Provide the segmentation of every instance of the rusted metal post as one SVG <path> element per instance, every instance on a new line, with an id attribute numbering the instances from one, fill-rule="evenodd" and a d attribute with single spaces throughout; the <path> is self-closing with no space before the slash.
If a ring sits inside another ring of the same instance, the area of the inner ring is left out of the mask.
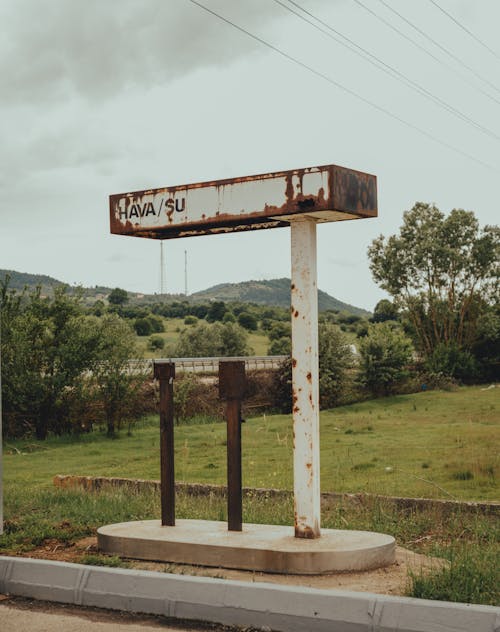
<path id="1" fill-rule="evenodd" d="M 292 348 L 293 428 L 294 434 L 294 516 L 295 536 L 301 538 L 315 538 L 320 536 L 320 466 L 319 443 L 319 385 L 318 350 L 318 317 L 316 255 L 316 223 L 313 219 L 298 218 L 291 221 L 291 302 Z"/>
<path id="2" fill-rule="evenodd" d="M 161 489 L 161 526 L 175 526 L 175 479 L 174 456 L 174 416 L 173 383 L 175 376 L 175 364 L 171 362 L 154 361 L 154 377 L 159 380 L 160 390 L 160 467 Z"/>
<path id="3" fill-rule="evenodd" d="M 242 531 L 242 478 L 241 455 L 241 406 L 245 391 L 245 361 L 220 361 L 219 366 L 219 396 L 226 401 L 227 439 L 227 479 L 228 501 L 228 530 L 233 531 Z"/>

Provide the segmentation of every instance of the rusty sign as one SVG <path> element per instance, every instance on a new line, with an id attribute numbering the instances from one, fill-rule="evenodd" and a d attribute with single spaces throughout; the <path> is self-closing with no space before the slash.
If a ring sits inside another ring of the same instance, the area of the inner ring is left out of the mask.
<path id="1" fill-rule="evenodd" d="M 327 165 L 237 178 L 110 195 L 110 217 L 111 233 L 141 237 L 163 239 L 287 226 L 292 219 L 298 216 L 310 217 L 319 222 L 329 222 L 377 216 L 377 197 L 376 176 L 334 165 Z"/>

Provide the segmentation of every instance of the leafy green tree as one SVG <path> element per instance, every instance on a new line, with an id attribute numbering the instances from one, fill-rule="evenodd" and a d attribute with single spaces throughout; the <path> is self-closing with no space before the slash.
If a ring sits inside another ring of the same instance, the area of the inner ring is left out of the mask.
<path id="1" fill-rule="evenodd" d="M 148 336 L 152 334 L 154 330 L 151 322 L 149 318 L 145 317 L 141 317 L 136 319 L 133 326 L 134 326 L 135 331 L 138 336 Z"/>
<path id="2" fill-rule="evenodd" d="M 268 350 L 269 355 L 291 355 L 291 337 L 287 336 L 282 337 L 277 339 L 273 339 L 270 343 Z"/>
<path id="3" fill-rule="evenodd" d="M 477 364 L 480 377 L 484 380 L 498 380 L 500 377 L 500 303 L 490 307 L 484 312 L 478 322 L 477 335 L 472 351 Z"/>
<path id="4" fill-rule="evenodd" d="M 225 303 L 222 301 L 213 301 L 210 305 L 207 312 L 206 316 L 206 320 L 211 323 L 218 321 L 222 321 L 224 315 L 227 310 Z"/>
<path id="5" fill-rule="evenodd" d="M 344 394 L 349 380 L 348 370 L 353 365 L 353 356 L 349 342 L 338 326 L 328 323 L 323 323 L 318 327 L 319 342 L 318 346 L 319 354 L 319 395 L 321 408 L 336 407 Z M 274 405 L 283 412 L 290 412 L 292 404 L 292 362 L 290 356 L 283 363 L 275 375 L 273 387 L 273 397 Z M 275 339 L 272 344 L 286 341 L 290 341 L 289 337 Z"/>
<path id="6" fill-rule="evenodd" d="M 498 301 L 500 270 L 500 228 L 489 225 L 481 229 L 473 212 L 455 209 L 447 217 L 435 206 L 418 202 L 410 211 L 405 212 L 399 234 L 386 239 L 382 236 L 374 240 L 368 251 L 374 278 L 394 299 L 396 305 L 410 321 L 418 350 L 425 357 L 430 357 L 437 346 L 445 345 L 457 346 L 459 350 L 470 351 L 477 337 L 477 324 L 488 305 Z"/>
<path id="7" fill-rule="evenodd" d="M 361 357 L 359 378 L 362 384 L 368 388 L 374 395 L 388 395 L 408 374 L 407 367 L 411 360 L 413 349 L 410 339 L 406 336 L 400 327 L 390 322 L 386 322 L 370 325 L 367 335 L 360 340 L 359 349 Z"/>
<path id="8" fill-rule="evenodd" d="M 95 323 L 99 342 L 96 355 L 92 364 L 92 381 L 96 388 L 98 399 L 103 407 L 108 436 L 113 437 L 125 421 L 135 418 L 141 411 L 142 403 L 142 391 L 147 377 L 145 373 L 139 369 L 129 370 L 129 360 L 137 356 L 135 337 L 133 330 L 123 319 L 114 314 L 108 314 Z"/>
<path id="9" fill-rule="evenodd" d="M 179 339 L 174 351 L 176 356 L 181 357 L 208 357 L 231 356 L 239 356 L 246 355 L 250 352 L 247 341 L 247 334 L 240 326 L 234 323 L 215 323 L 211 325 L 206 323 L 200 323 L 197 325 L 183 330 L 180 335 Z"/>
<path id="10" fill-rule="evenodd" d="M 353 365 L 353 356 L 349 342 L 338 326 L 329 323 L 319 324 L 319 380 L 320 402 L 321 408 L 331 408 L 338 404 L 344 392 L 348 379 L 348 369 Z"/>
<path id="11" fill-rule="evenodd" d="M 387 299 L 382 299 L 375 306 L 373 315 L 372 320 L 374 323 L 387 321 L 392 320 L 397 321 L 399 316 L 397 307 L 392 302 Z"/>
<path id="12" fill-rule="evenodd" d="M 2 309 L 2 350 L 5 358 L 10 360 L 3 374 L 6 386 L 4 391 L 6 411 L 19 421 L 27 429 L 33 429 L 38 439 L 45 439 L 50 430 L 59 434 L 72 428 L 65 412 L 64 404 L 68 392 L 75 388 L 82 375 L 90 366 L 96 350 L 98 338 L 90 317 L 83 316 L 78 295 L 68 295 L 64 287 L 55 288 L 53 299 L 42 298 L 38 288 L 30 293 L 24 292 L 21 298 L 13 297 L 4 285 L 2 292 L 2 308 L 6 307 L 10 317 L 8 323 L 4 319 L 5 309 Z"/>
<path id="13" fill-rule="evenodd" d="M 257 319 L 253 313 L 247 312 L 241 312 L 238 316 L 237 321 L 239 325 L 246 329 L 250 331 L 256 331 L 258 327 L 258 323 Z"/>
<path id="14" fill-rule="evenodd" d="M 119 306 L 123 305 L 128 302 L 129 298 L 126 290 L 119 288 L 114 288 L 108 296 L 108 302 L 113 305 Z"/>

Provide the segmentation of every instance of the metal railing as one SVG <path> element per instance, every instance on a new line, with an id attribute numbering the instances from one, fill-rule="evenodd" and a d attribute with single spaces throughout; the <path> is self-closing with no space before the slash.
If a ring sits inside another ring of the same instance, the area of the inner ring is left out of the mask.
<path id="1" fill-rule="evenodd" d="M 176 371 L 181 372 L 210 373 L 218 371 L 219 361 L 245 361 L 245 370 L 257 370 L 276 369 L 289 356 L 283 355 L 276 355 L 274 356 L 251 356 L 229 357 L 212 357 L 190 358 L 170 358 L 160 359 L 175 363 Z M 152 369 L 153 359 L 130 359 L 129 364 L 129 370 L 146 371 Z"/>

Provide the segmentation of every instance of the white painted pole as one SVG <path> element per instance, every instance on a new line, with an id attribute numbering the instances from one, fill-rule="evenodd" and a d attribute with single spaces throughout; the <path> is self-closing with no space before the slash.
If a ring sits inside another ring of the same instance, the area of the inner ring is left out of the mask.
<path id="1" fill-rule="evenodd" d="M 290 222 L 291 228 L 291 312 L 292 334 L 292 394 L 294 442 L 294 498 L 295 536 L 301 538 L 315 538 L 320 536 L 320 466 L 319 443 L 319 384 L 318 339 L 317 269 L 316 243 L 316 222 L 308 218 L 297 218 Z"/>
<path id="2" fill-rule="evenodd" d="M 0 536 L 3 532 L 3 456 L 2 433 L 2 382 L 1 345 L 2 338 L 1 334 L 2 318 L 2 303 L 0 299 Z"/>

